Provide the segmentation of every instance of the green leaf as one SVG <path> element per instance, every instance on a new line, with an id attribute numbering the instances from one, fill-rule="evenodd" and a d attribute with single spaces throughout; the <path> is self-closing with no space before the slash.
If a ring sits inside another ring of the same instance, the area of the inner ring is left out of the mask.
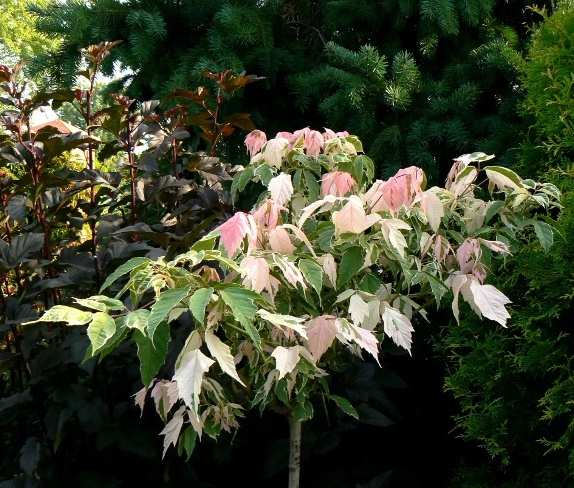
<path id="1" fill-rule="evenodd" d="M 125 338 L 128 330 L 126 326 L 126 321 L 124 317 L 120 317 L 115 319 L 116 326 L 116 330 L 113 336 L 108 340 L 103 348 L 99 352 L 99 359 L 100 361 L 113 352 Z M 91 344 L 89 348 L 91 352 Z"/>
<path id="2" fill-rule="evenodd" d="M 342 257 L 338 270 L 338 288 L 341 288 L 346 285 L 362 266 L 364 261 L 363 252 L 362 248 L 355 246 L 346 250 Z"/>
<path id="3" fill-rule="evenodd" d="M 374 163 L 368 156 L 364 155 L 358 155 L 353 162 L 354 169 L 352 174 L 359 185 L 363 184 L 363 177 L 366 184 L 370 183 L 374 177 Z"/>
<path id="4" fill-rule="evenodd" d="M 132 329 L 136 329 L 143 333 L 146 331 L 149 317 L 151 311 L 144 309 L 140 309 L 128 313 L 126 317 L 126 327 Z"/>
<path id="5" fill-rule="evenodd" d="M 358 286 L 359 290 L 374 294 L 375 294 L 382 284 L 380 279 L 375 275 L 371 273 L 366 273 L 362 278 Z"/>
<path id="6" fill-rule="evenodd" d="M 246 169 L 236 175 L 233 179 L 231 187 L 231 194 L 233 202 L 236 202 L 238 194 L 244 190 L 249 182 L 253 178 L 254 174 L 253 166 L 249 165 Z"/>
<path id="7" fill-rule="evenodd" d="M 314 411 L 312 403 L 307 400 L 305 400 L 297 403 L 293 409 L 292 414 L 296 420 L 303 422 L 312 419 L 313 415 L 314 415 Z"/>
<path id="8" fill-rule="evenodd" d="M 188 426 L 184 431 L 182 435 L 180 435 L 178 447 L 178 454 L 181 456 L 185 451 L 186 457 L 186 463 L 190 459 L 195 447 L 197 438 L 197 434 L 192 426 Z"/>
<path id="9" fill-rule="evenodd" d="M 254 174 L 259 177 L 262 184 L 267 187 L 269 183 L 273 176 L 273 173 L 270 167 L 266 164 L 260 164 L 255 170 Z"/>
<path id="10" fill-rule="evenodd" d="M 164 321 L 158 325 L 155 334 L 155 340 L 152 344 L 152 340 L 137 329 L 134 332 L 133 338 L 137 345 L 137 352 L 140 363 L 140 373 L 143 385 L 148 386 L 156 375 L 163 364 L 166 356 L 170 339 L 170 330 L 168 325 Z"/>
<path id="11" fill-rule="evenodd" d="M 147 331 L 148 336 L 155 344 L 154 336 L 157 328 L 168 316 L 172 309 L 182 301 L 190 292 L 190 286 L 183 288 L 174 288 L 163 291 L 152 307 L 148 318 Z"/>
<path id="12" fill-rule="evenodd" d="M 448 287 L 442 282 L 432 275 L 428 273 L 424 273 L 427 279 L 434 297 L 437 306 L 437 310 L 439 309 L 441 301 L 444 296 L 448 291 Z"/>
<path id="13" fill-rule="evenodd" d="M 359 419 L 359 415 L 357 411 L 350 402 L 346 399 L 342 397 L 335 395 L 330 395 L 329 398 L 334 401 L 341 410 L 348 415 L 358 420 Z"/>
<path id="14" fill-rule="evenodd" d="M 553 231 L 551 226 L 545 222 L 541 221 L 535 221 L 533 224 L 536 235 L 539 241 L 545 252 L 547 252 L 551 247 L 553 243 Z"/>
<path id="15" fill-rule="evenodd" d="M 208 304 L 210 300 L 214 290 L 210 287 L 211 288 L 202 288 L 195 291 L 192 295 L 189 300 L 189 307 L 195 319 L 201 324 L 203 323 L 205 315 L 205 311 Z"/>
<path id="16" fill-rule="evenodd" d="M 84 325 L 91 321 L 93 314 L 90 312 L 82 311 L 68 306 L 60 305 L 56 305 L 44 313 L 39 319 L 27 323 L 46 322 L 65 322 L 69 325 Z"/>
<path id="17" fill-rule="evenodd" d="M 125 263 L 119 266 L 113 273 L 108 276 L 102 285 L 100 289 L 100 293 L 107 288 L 113 284 L 116 280 L 135 269 L 144 264 L 152 261 L 148 258 L 142 257 L 134 257 L 129 260 Z"/>
<path id="18" fill-rule="evenodd" d="M 309 194 L 309 200 L 312 201 L 318 200 L 320 195 L 320 187 L 316 176 L 311 172 L 305 169 L 303 172 L 306 184 Z"/>
<path id="19" fill-rule="evenodd" d="M 92 320 L 87 330 L 87 334 L 90 340 L 92 348 L 92 355 L 94 355 L 105 346 L 108 341 L 113 337 L 116 331 L 116 325 L 114 319 L 105 312 L 95 312 L 93 316 Z"/>
<path id="20" fill-rule="evenodd" d="M 300 259 L 298 265 L 299 263 L 299 268 L 305 278 L 318 294 L 319 298 L 321 297 L 321 293 L 323 282 L 323 271 L 321 266 L 315 262 L 309 259 Z"/>
<path id="21" fill-rule="evenodd" d="M 84 307 L 103 312 L 114 311 L 120 311 L 124 309 L 124 304 L 119 300 L 111 298 L 101 295 L 97 295 L 84 299 L 74 298 L 75 302 L 80 305 Z"/>
<path id="22" fill-rule="evenodd" d="M 234 317 L 243 327 L 249 337 L 257 348 L 261 350 L 261 338 L 258 331 L 254 326 L 255 316 L 257 311 L 257 307 L 254 303 L 254 293 L 249 290 L 237 287 L 228 287 L 219 291 L 222 299 L 230 308 Z"/>
<path id="23" fill-rule="evenodd" d="M 505 203 L 504 201 L 500 200 L 495 200 L 488 203 L 487 206 L 484 223 L 486 224 L 504 207 Z"/>

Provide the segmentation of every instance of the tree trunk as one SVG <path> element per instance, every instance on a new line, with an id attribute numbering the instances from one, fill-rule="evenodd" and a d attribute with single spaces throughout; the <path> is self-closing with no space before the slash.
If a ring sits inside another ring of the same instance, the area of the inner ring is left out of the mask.
<path id="1" fill-rule="evenodd" d="M 302 425 L 301 421 L 297 420 L 291 415 L 289 418 L 290 433 L 289 454 L 289 481 L 288 488 L 299 488 L 300 476 L 301 452 L 301 429 Z"/>

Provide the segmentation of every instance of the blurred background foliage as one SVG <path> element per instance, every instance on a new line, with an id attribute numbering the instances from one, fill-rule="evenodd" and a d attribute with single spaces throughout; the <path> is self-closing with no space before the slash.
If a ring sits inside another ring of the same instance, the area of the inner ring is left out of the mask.
<path id="1" fill-rule="evenodd" d="M 109 93 L 120 90 L 137 99 L 162 98 L 168 108 L 177 100 L 164 98 L 176 89 L 192 89 L 203 83 L 204 69 L 244 71 L 266 77 L 226 101 L 229 112 L 250 113 L 256 126 L 268 132 L 296 129 L 306 124 L 357 133 L 376 164 L 379 178 L 412 163 L 426 168 L 432 183 L 442 180 L 454 156 L 476 150 L 492 153 L 523 176 L 550 180 L 563 190 L 563 210 L 552 224 L 559 232 L 549 253 L 532 243 L 499 272 L 497 286 L 515 302 L 508 330 L 467 318 L 458 327 L 436 312 L 431 327 L 418 326 L 413 359 L 384 352 L 385 364 L 381 371 L 369 364 L 351 367 L 336 380 L 341 393 L 359 405 L 361 423 L 326 410 L 305 427 L 304 478 L 310 485 L 367 488 L 435 486 L 470 487 L 574 487 L 574 391 L 572 326 L 574 207 L 573 133 L 574 93 L 574 2 L 515 0 L 264 0 L 64 0 L 8 0 L 0 16 L 0 54 L 2 61 L 24 58 L 27 73 L 37 83 L 51 89 L 74 86 L 81 63 L 80 48 L 102 41 L 123 40 L 102 63 L 97 103 L 106 106 Z M 201 487 L 222 486 L 231 479 L 251 480 L 251 487 L 283 483 L 288 430 L 282 419 L 251 415 L 230 444 L 204 442 L 188 463 L 171 453 L 161 463 L 157 419 L 147 411 L 141 420 L 128 395 L 139 390 L 136 352 L 127 345 L 100 364 L 81 363 L 88 339 L 78 331 L 35 326 L 22 334 L 21 345 L 27 370 L 0 378 L 0 478 L 6 486 L 54 485 L 69 481 L 81 486 L 174 485 L 190 481 Z M 218 155 L 230 165 L 246 163 L 237 134 L 219 149 Z M 59 112 L 63 119 L 85 129 L 82 121 L 66 103 Z M 11 319 L 26 313 L 23 303 L 13 303 L 3 314 Z M 100 161 L 106 172 L 118 169 L 117 157 Z M 197 133 L 188 142 L 190 152 L 203 148 Z"/>

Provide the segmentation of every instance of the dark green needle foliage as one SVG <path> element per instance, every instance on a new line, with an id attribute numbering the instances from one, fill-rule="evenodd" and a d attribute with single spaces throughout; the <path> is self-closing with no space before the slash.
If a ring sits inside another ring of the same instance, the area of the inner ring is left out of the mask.
<path id="1" fill-rule="evenodd" d="M 132 96 L 156 97 L 175 89 L 195 85 L 203 69 L 217 70 L 230 69 L 260 74 L 268 79 L 236 102 L 250 106 L 257 124 L 269 132 L 276 128 L 296 128 L 303 122 L 349 129 L 365 140 L 369 154 L 378 162 L 380 175 L 392 174 L 400 165 L 421 164 L 433 178 L 443 176 L 453 156 L 478 149 L 495 153 L 507 163 L 513 158 L 510 149 L 516 145 L 517 70 L 521 63 L 521 51 L 533 13 L 526 8 L 532 3 L 522 0 L 499 2 L 491 0 L 397 0 L 387 1 L 357 0 L 192 0 L 170 1 L 132 0 L 95 0 L 89 3 L 71 0 L 37 9 L 40 31 L 64 38 L 58 54 L 37 59 L 37 64 L 48 67 L 54 82 L 69 82 L 78 60 L 78 47 L 104 40 L 119 39 L 125 41 L 106 63 L 109 74 L 116 59 L 131 70 L 124 80 Z"/>
<path id="2" fill-rule="evenodd" d="M 485 448 L 494 461 L 488 465 L 472 463 L 461 469 L 454 485 L 464 487 L 502 486 L 515 487 L 549 487 L 572 486 L 574 478 L 574 343 L 572 339 L 572 320 L 574 309 L 574 274 L 571 267 L 574 257 L 574 190 L 572 122 L 574 103 L 572 96 L 572 74 L 574 70 L 574 4 L 564 1 L 558 11 L 543 22 L 533 35 L 522 77 L 526 94 L 521 109 L 530 126 L 521 149 L 521 165 L 533 175 L 541 175 L 557 184 L 563 192 L 563 210 L 555 225 L 559 235 L 548 252 L 535 245 L 513 257 L 514 265 L 507 268 L 499 285 L 514 302 L 512 318 L 508 329 L 488 329 L 471 320 L 464 320 L 460 326 L 446 328 L 442 352 L 451 358 L 451 372 L 446 381 L 447 390 L 453 393 L 460 405 L 457 422 L 462 438 Z"/>

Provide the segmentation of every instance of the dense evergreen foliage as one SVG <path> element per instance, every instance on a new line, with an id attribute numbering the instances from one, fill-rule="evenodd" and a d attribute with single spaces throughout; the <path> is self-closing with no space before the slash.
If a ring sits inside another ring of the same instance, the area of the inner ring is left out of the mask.
<path id="1" fill-rule="evenodd" d="M 485 470 L 483 465 L 460 470 L 460 486 L 570 486 L 574 479 L 574 377 L 571 366 L 574 358 L 574 346 L 571 335 L 574 276 L 571 264 L 574 257 L 574 175 L 572 171 L 572 74 L 574 70 L 574 9 L 571 2 L 565 2 L 559 10 L 547 19 L 534 33 L 522 77 L 526 94 L 521 110 L 531 125 L 521 152 L 521 165 L 535 175 L 544 175 L 563 190 L 563 210 L 556 224 L 558 238 L 548 253 L 536 245 L 519 252 L 514 263 L 505 267 L 505 276 L 498 284 L 513 299 L 513 320 L 509 329 L 486 330 L 473 320 L 464 320 L 459 328 L 447 328 L 442 350 L 446 357 L 452 354 L 452 371 L 446 382 L 448 390 L 454 394 L 461 406 L 457 421 L 464 439 L 481 444 L 496 461 L 500 469 Z"/>
<path id="2" fill-rule="evenodd" d="M 174 2 L 99 0 L 90 3 L 71 1 L 37 10 L 40 16 L 39 27 L 45 33 L 64 37 L 58 55 L 38 59 L 39 66 L 50 66 L 54 81 L 69 82 L 78 60 L 78 47 L 112 38 L 125 40 L 115 56 L 108 61 L 107 68 L 110 73 L 115 58 L 135 72 L 124 79 L 132 95 L 150 97 L 195 84 L 204 68 L 244 70 L 268 77 L 266 81 L 250 92 L 242 102 L 255 113 L 255 122 L 267 131 L 299 127 L 302 122 L 346 128 L 360 135 L 372 157 L 378 161 L 380 174 L 387 175 L 415 161 L 434 177 L 443 176 L 453 155 L 480 149 L 495 154 L 509 162 L 513 157 L 507 151 L 515 146 L 517 70 L 527 25 L 535 15 L 527 9 L 529 2 L 515 0 L 498 5 L 493 0 L 451 1 L 292 0 L 288 1 L 222 0 Z"/>

